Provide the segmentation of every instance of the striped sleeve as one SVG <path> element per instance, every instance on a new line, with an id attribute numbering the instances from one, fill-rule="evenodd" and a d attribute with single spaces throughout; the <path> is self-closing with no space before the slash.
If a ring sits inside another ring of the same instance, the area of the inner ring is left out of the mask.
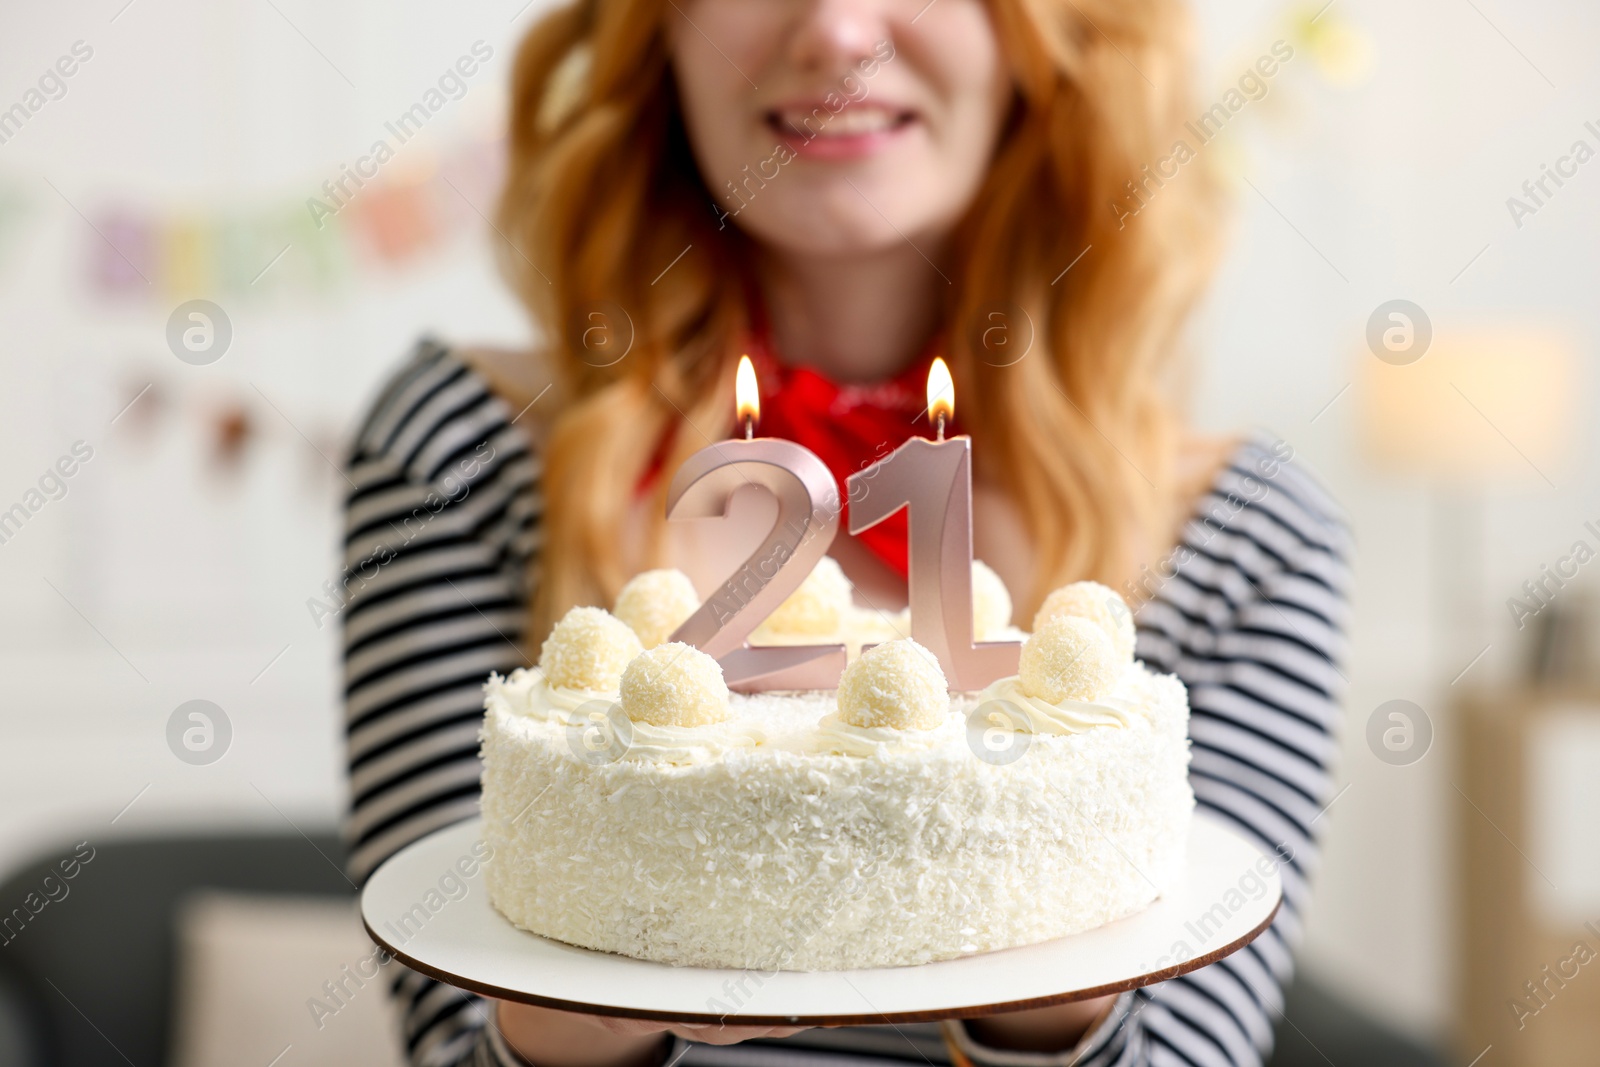
<path id="1" fill-rule="evenodd" d="M 1173 554 L 1138 584 L 1138 656 L 1153 668 L 1176 674 L 1189 688 L 1192 782 L 1199 809 L 1232 825 L 1280 861 L 1285 901 L 1271 926 L 1252 945 L 1189 975 L 1121 995 L 1106 1019 L 1073 1050 L 1047 1056 L 985 1050 L 962 1040 L 973 1062 L 992 1067 L 1257 1067 L 1270 1054 L 1303 914 L 1318 853 L 1318 820 L 1333 799 L 1331 773 L 1342 692 L 1351 540 L 1341 513 L 1315 479 L 1294 463 L 1288 443 L 1260 437 L 1240 449 L 1204 499 Z"/>
<path id="2" fill-rule="evenodd" d="M 528 564 L 539 543 L 539 464 L 505 407 L 478 376 L 441 346 L 424 341 L 384 387 L 361 428 L 349 456 L 341 603 L 347 738 L 352 801 L 346 825 L 351 878 L 360 884 L 385 858 L 432 831 L 477 814 L 480 771 L 478 744 L 484 678 L 527 665 L 520 647 L 525 630 Z M 403 1035 L 411 1063 L 420 1067 L 506 1062 L 489 1039 L 485 1001 L 393 964 L 393 991 L 404 1012 Z"/>
<path id="3" fill-rule="evenodd" d="M 1308 879 L 1318 858 L 1317 821 L 1333 798 L 1331 773 L 1346 660 L 1350 539 L 1340 512 L 1317 482 L 1295 464 L 1287 443 L 1257 439 L 1244 447 L 1217 480 L 1139 617 L 1139 655 L 1154 667 L 1177 674 L 1188 686 L 1191 709 L 1191 779 L 1199 809 L 1232 823 L 1265 851 L 1280 856 L 1285 900 L 1274 923 L 1255 942 L 1217 963 L 1180 978 L 1140 990 L 1128 999 L 1119 1052 L 1108 1038 L 1103 1053 L 1087 1048 L 1082 1064 L 1257 1065 L 1270 1053 L 1309 890 Z"/>

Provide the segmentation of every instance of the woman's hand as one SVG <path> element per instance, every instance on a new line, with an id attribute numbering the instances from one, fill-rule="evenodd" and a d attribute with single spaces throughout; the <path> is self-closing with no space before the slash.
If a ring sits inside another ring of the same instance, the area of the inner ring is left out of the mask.
<path id="1" fill-rule="evenodd" d="M 664 1044 L 664 1033 L 703 1043 L 725 1045 L 757 1038 L 787 1037 L 806 1027 L 725 1026 L 718 1024 L 676 1024 L 659 1021 L 593 1016 L 503 1001 L 498 1003 L 497 1022 L 503 1038 L 524 1058 L 543 1067 L 654 1067 Z"/>
<path id="2" fill-rule="evenodd" d="M 670 1033 L 683 1038 L 709 1044 L 724 1045 L 734 1044 L 751 1039 L 788 1037 L 808 1027 L 732 1026 L 715 1023 L 704 1024 L 674 1023 L 646 1020 L 585 1016 L 580 1017 L 615 1034 L 636 1035 Z"/>
<path id="3" fill-rule="evenodd" d="M 965 1023 L 968 1034 L 978 1043 L 992 1048 L 1017 1051 L 1054 1052 L 1069 1050 L 1102 1019 L 1116 1001 L 1113 995 L 1044 1008 L 1028 1010 L 970 1020 Z"/>

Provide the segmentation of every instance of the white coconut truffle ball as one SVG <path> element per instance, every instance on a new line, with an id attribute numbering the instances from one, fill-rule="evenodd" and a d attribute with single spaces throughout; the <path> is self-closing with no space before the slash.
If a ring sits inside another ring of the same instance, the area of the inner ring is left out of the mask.
<path id="1" fill-rule="evenodd" d="M 592 607 L 575 607 L 568 611 L 554 627 L 541 648 L 540 667 L 547 683 L 554 687 L 615 693 L 627 664 L 643 650 L 640 641 L 632 629 L 603 609 Z"/>
<path id="2" fill-rule="evenodd" d="M 837 695 L 838 711 L 844 721 L 858 727 L 880 727 L 928 730 L 938 726 L 951 714 L 947 682 L 935 656 L 913 640 L 905 638 L 878 645 L 868 650 L 846 668 L 841 677 Z"/>
<path id="3" fill-rule="evenodd" d="M 680 570 L 668 568 L 644 571 L 630 579 L 619 592 L 614 609 L 615 616 L 633 629 L 645 649 L 653 648 L 665 642 L 699 608 L 700 600 L 688 576 Z"/>
<path id="4" fill-rule="evenodd" d="M 823 556 L 802 583 L 763 623 L 763 628 L 777 634 L 833 635 L 840 632 L 852 606 L 852 586 L 837 562 L 831 557 Z"/>
<path id="5" fill-rule="evenodd" d="M 997 573 L 982 561 L 974 560 L 972 564 L 972 600 L 974 619 L 974 638 L 980 641 L 994 640 L 1002 636 L 1011 621 L 1013 606 L 1009 591 Z"/>
<path id="6" fill-rule="evenodd" d="M 1057 589 L 1049 594 L 1035 615 L 1033 626 L 1035 632 L 1042 629 L 1046 621 L 1057 616 L 1069 615 L 1091 620 L 1105 631 L 1120 661 L 1132 662 L 1136 636 L 1132 613 L 1121 596 L 1105 585 L 1091 581 L 1079 581 Z"/>
<path id="7" fill-rule="evenodd" d="M 1022 689 L 1030 696 L 1054 704 L 1067 700 L 1096 701 L 1109 694 L 1118 682 L 1125 667 L 1102 628 L 1091 620 L 1072 615 L 1061 615 L 1050 619 L 1022 644 L 1019 678 Z"/>
<path id="8" fill-rule="evenodd" d="M 621 678 L 619 704 L 630 721 L 662 726 L 693 727 L 721 722 L 729 718 L 729 694 L 720 665 L 709 655 L 687 644 L 669 642 L 643 652 L 629 663 Z"/>

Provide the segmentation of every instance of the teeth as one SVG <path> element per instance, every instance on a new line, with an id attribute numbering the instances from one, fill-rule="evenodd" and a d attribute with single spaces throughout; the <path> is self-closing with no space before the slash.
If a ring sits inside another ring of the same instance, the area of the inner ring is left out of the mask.
<path id="1" fill-rule="evenodd" d="M 874 107 L 849 107 L 835 115 L 823 108 L 820 113 L 785 108 L 778 116 L 784 125 L 798 132 L 815 134 L 820 137 L 841 137 L 858 136 L 888 129 L 895 125 L 897 117 L 885 109 Z"/>

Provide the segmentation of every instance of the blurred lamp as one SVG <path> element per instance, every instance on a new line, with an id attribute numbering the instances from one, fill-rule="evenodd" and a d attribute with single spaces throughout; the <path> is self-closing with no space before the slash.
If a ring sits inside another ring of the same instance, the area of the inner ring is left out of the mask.
<path id="1" fill-rule="evenodd" d="M 1384 469 L 1445 485 L 1478 489 L 1501 484 L 1551 483 L 1568 445 L 1576 390 L 1573 354 L 1560 337 L 1536 332 L 1487 331 L 1461 335 L 1438 334 L 1417 362 L 1394 366 L 1364 353 L 1361 362 L 1361 411 L 1363 444 L 1368 457 Z"/>
<path id="2" fill-rule="evenodd" d="M 1495 486 L 1553 489 L 1570 433 L 1576 389 L 1573 354 L 1562 338 L 1540 331 L 1499 329 L 1463 334 L 1437 334 L 1414 362 L 1389 362 L 1364 351 L 1359 363 L 1361 439 L 1368 458 L 1390 473 L 1424 479 L 1434 490 L 1433 553 L 1438 666 L 1443 678 L 1458 677 L 1490 647 L 1484 640 L 1482 595 L 1489 581 L 1483 558 L 1482 493 Z"/>

